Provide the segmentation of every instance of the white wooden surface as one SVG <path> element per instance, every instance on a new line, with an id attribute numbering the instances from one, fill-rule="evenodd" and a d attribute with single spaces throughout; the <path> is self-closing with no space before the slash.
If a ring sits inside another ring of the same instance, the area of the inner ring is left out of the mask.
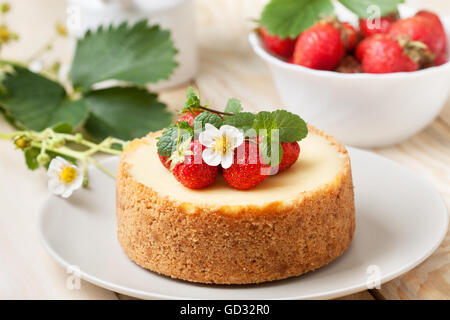
<path id="1" fill-rule="evenodd" d="M 49 257 L 39 242 L 36 224 L 37 212 L 47 194 L 45 173 L 41 171 L 29 172 L 25 168 L 22 154 L 14 149 L 10 142 L 0 140 L 0 298 L 71 299 L 114 299 L 126 297 L 95 286 L 83 281 L 80 290 L 69 290 L 66 285 L 68 274 Z M 200 54 L 200 71 L 191 84 L 198 86 L 205 100 L 217 106 L 223 106 L 230 95 L 240 99 L 249 110 L 255 111 L 272 106 L 281 106 L 280 100 L 265 65 L 251 52 L 245 36 L 253 26 L 251 19 L 257 17 L 266 0 L 197 0 L 197 13 Z M 401 163 L 428 178 L 441 193 L 448 207 L 450 207 L 450 100 L 438 119 L 430 126 L 411 139 L 399 145 L 373 151 Z M 346 297 L 343 299 L 370 299 L 375 298 L 396 299 L 450 299 L 450 237 L 448 233 L 445 241 L 431 257 L 412 271 L 384 285 L 379 291 L 364 292 Z M 65 21 L 65 2 L 61 0 L 12 0 L 13 11 L 8 19 L 9 25 L 21 35 L 21 41 L 2 50 L 1 57 L 19 60 L 27 59 L 36 49 L 43 45 L 53 32 L 55 21 Z M 161 97 L 174 111 L 183 104 L 186 85 L 162 92 Z M 410 4 L 433 9 L 450 15 L 450 0 L 423 1 L 419 0 L 409 0 Z M 55 45 L 54 51 L 45 57 L 50 60 L 56 57 L 66 62 L 71 60 L 69 40 L 59 40 Z M 0 118 L 0 133 L 12 130 L 4 120 Z"/>

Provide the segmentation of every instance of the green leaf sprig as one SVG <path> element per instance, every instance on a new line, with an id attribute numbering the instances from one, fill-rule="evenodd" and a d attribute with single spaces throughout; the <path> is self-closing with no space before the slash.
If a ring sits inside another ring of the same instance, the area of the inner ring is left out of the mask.
<path id="1" fill-rule="evenodd" d="M 183 159 L 182 156 L 180 145 L 189 142 L 197 136 L 203 131 L 207 123 L 219 128 L 223 125 L 231 125 L 243 131 L 245 138 L 256 142 L 255 136 L 259 136 L 259 148 L 265 162 L 274 166 L 278 165 L 282 158 L 283 152 L 281 145 L 282 141 L 288 143 L 302 140 L 308 135 L 308 129 L 306 123 L 301 117 L 285 110 L 277 110 L 272 112 L 262 111 L 256 114 L 243 111 L 240 101 L 234 98 L 229 99 L 225 108 L 225 113 L 201 106 L 199 96 L 194 98 L 192 94 L 194 91 L 190 88 L 187 93 L 187 101 L 197 101 L 195 108 L 205 110 L 196 116 L 191 127 L 187 121 L 180 122 L 164 130 L 157 143 L 158 152 L 161 156 L 170 157 L 176 152 L 176 159 Z M 275 163 L 273 162 L 272 149 L 274 145 L 278 145 L 279 154 Z M 276 129 L 277 135 L 273 135 Z M 199 129 L 201 132 L 194 132 Z"/>
<path id="2" fill-rule="evenodd" d="M 265 7 L 262 12 L 260 22 L 261 26 L 267 28 L 268 33 L 284 38 L 295 38 L 302 32 L 312 26 L 319 20 L 334 14 L 334 7 L 331 0 L 271 0 Z M 403 3 L 405 0 L 337 0 L 344 6 L 361 18 L 368 18 L 372 13 L 368 8 L 371 6 L 377 6 L 380 10 L 381 17 L 397 11 L 398 4 Z"/>
<path id="3" fill-rule="evenodd" d="M 74 134 L 70 133 L 72 128 L 67 124 L 61 124 L 52 128 L 48 128 L 40 132 L 29 130 L 23 130 L 5 134 L 0 134 L 0 139 L 5 139 L 12 140 L 17 148 L 24 152 L 25 162 L 27 166 L 30 170 L 35 170 L 42 166 L 47 168 L 53 158 L 60 156 L 75 164 L 80 161 L 83 171 L 84 177 L 83 186 L 87 187 L 88 182 L 87 171 L 88 164 L 92 164 L 111 177 L 115 179 L 115 175 L 95 160 L 93 156 L 98 153 L 103 153 L 111 155 L 120 155 L 127 142 L 121 140 L 116 138 L 109 137 L 99 143 L 95 143 L 85 139 L 80 133 Z"/>
<path id="4" fill-rule="evenodd" d="M 11 123 L 16 127 L 24 130 L 41 131 L 63 122 L 71 125 L 74 130 L 81 130 L 94 140 L 99 141 L 111 136 L 126 140 L 142 136 L 149 132 L 166 127 L 171 121 L 172 116 L 164 104 L 158 101 L 158 96 L 141 86 L 147 83 L 152 83 L 168 78 L 177 65 L 174 59 L 176 52 L 169 31 L 162 30 L 157 26 L 149 26 L 145 19 L 130 26 L 125 22 L 118 26 L 100 27 L 94 32 L 88 31 L 82 39 L 78 40 L 70 74 L 71 82 L 68 89 L 43 75 L 32 72 L 19 63 L 3 62 L 4 76 L 1 83 L 0 108 Z M 107 80 L 120 81 L 120 85 L 115 84 L 99 90 L 97 85 Z"/>

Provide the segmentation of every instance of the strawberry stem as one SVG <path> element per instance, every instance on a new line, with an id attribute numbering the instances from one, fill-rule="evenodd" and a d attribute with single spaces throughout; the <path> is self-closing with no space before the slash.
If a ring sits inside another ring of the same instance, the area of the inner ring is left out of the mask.
<path id="1" fill-rule="evenodd" d="M 235 114 L 231 113 L 223 112 L 208 108 L 203 106 L 199 106 L 199 108 L 204 110 L 207 111 L 218 114 L 232 116 Z"/>

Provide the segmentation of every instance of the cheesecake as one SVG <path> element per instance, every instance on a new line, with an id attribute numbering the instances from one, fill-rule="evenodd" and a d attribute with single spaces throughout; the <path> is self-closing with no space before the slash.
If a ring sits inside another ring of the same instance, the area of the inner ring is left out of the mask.
<path id="1" fill-rule="evenodd" d="M 283 279 L 300 275 L 325 265 L 337 258 L 350 246 L 355 228 L 355 212 L 353 187 L 349 155 L 344 146 L 322 132 L 310 126 L 308 136 L 299 142 L 301 153 L 299 158 L 289 170 L 267 178 L 264 182 L 249 190 L 237 190 L 229 187 L 222 176 L 218 176 L 214 184 L 204 189 L 195 190 L 183 187 L 161 163 L 157 154 L 157 139 L 162 132 L 150 133 L 145 138 L 133 140 L 124 151 L 118 168 L 116 206 L 118 240 L 125 254 L 139 266 L 165 276 L 194 282 L 218 284 L 251 284 Z"/>

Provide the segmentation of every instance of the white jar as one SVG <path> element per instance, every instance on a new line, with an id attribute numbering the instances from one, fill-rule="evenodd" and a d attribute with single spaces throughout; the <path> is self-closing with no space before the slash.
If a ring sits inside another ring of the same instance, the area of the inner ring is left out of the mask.
<path id="1" fill-rule="evenodd" d="M 133 23 L 146 17 L 151 24 L 159 24 L 162 28 L 171 30 L 171 36 L 178 51 L 178 53 L 175 58 L 179 65 L 171 76 L 169 80 L 159 82 L 151 87 L 158 89 L 176 86 L 188 81 L 193 78 L 197 70 L 197 52 L 195 26 L 195 17 L 194 0 L 68 0 L 67 17 L 67 26 L 70 34 L 76 37 L 81 37 L 85 33 L 87 29 L 95 29 L 100 25 L 118 24 L 124 21 Z"/>

